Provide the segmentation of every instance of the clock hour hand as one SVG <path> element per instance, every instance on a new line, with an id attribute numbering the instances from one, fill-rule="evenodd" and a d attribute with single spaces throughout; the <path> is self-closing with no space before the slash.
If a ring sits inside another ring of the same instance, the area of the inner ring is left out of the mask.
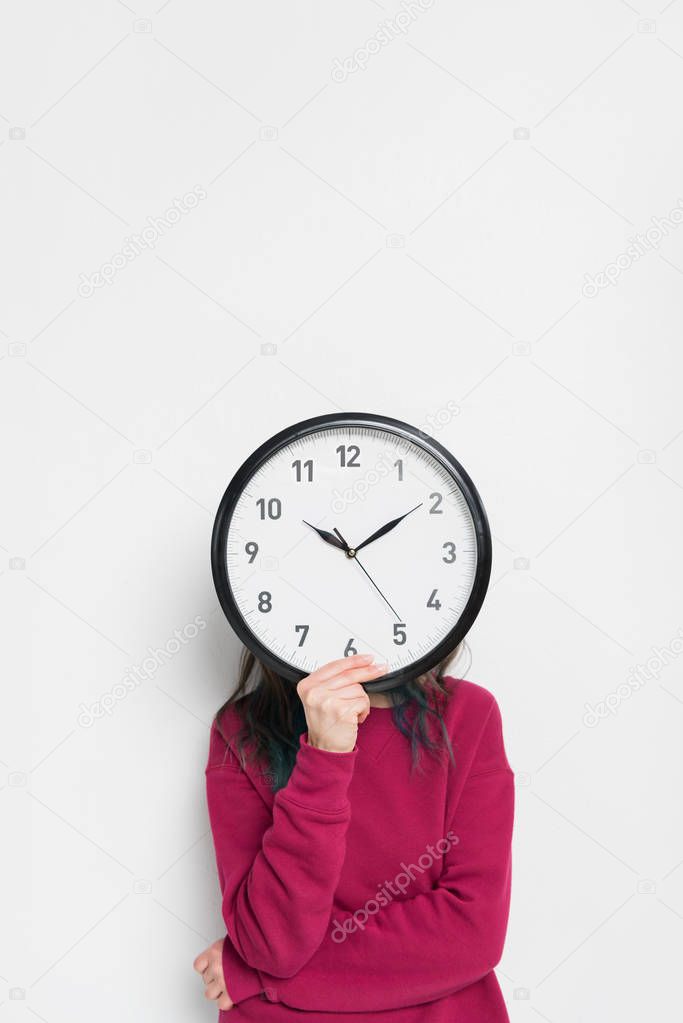
<path id="1" fill-rule="evenodd" d="M 343 543 L 335 536 L 331 533 L 325 530 L 323 530 L 302 519 L 302 521 L 316 531 L 318 534 L 325 542 L 342 550 L 346 550 L 347 549 Z"/>
<path id="2" fill-rule="evenodd" d="M 423 501 L 401 516 L 391 521 L 378 529 L 354 549 L 358 551 L 373 541 L 387 533 L 397 526 L 399 522 L 403 520 L 408 515 L 422 505 Z"/>

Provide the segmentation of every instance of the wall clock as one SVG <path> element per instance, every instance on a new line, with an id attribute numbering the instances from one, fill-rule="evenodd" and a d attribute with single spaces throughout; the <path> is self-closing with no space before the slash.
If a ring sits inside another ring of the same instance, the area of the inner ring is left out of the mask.
<path id="1" fill-rule="evenodd" d="M 367 691 L 386 691 L 433 668 L 467 634 L 483 603 L 491 571 L 491 537 L 485 509 L 471 478 L 449 451 L 429 435 L 399 420 L 368 413 L 340 413 L 319 416 L 294 424 L 262 443 L 235 473 L 219 505 L 213 529 L 211 555 L 213 579 L 223 611 L 238 637 L 267 665 L 288 680 L 297 681 L 330 660 L 356 653 L 373 653 L 389 666 L 383 678 L 364 684 Z"/>

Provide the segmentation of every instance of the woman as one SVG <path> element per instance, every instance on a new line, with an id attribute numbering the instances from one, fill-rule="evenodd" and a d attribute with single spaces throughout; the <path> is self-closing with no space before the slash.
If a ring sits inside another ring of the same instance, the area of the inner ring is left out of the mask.
<path id="1" fill-rule="evenodd" d="M 362 1019 L 402 1023 L 500 1023 L 509 1019 L 493 969 L 501 958 L 509 911 L 514 800 L 513 776 L 504 747 L 500 711 L 492 694 L 477 684 L 444 674 L 453 653 L 429 673 L 384 694 L 366 692 L 361 683 L 379 678 L 388 667 L 360 654 L 327 663 L 295 685 L 282 679 L 244 650 L 238 688 L 213 720 L 206 772 L 207 798 L 227 935 L 198 956 L 193 965 L 206 982 L 205 996 L 217 1002 L 221 1023 L 256 1020 L 355 1023 Z M 250 692 L 250 674 L 258 666 L 257 686 Z"/>

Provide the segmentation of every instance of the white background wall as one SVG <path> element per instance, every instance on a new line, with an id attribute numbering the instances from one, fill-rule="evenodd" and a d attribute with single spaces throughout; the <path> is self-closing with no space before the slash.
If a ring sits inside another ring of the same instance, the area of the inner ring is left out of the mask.
<path id="1" fill-rule="evenodd" d="M 682 743 L 682 626 L 683 414 L 680 403 L 683 228 L 672 223 L 634 259 L 628 245 L 682 203 L 683 1 L 599 0 L 413 4 L 411 19 L 395 0 L 222 3 L 212 0 L 49 2 L 3 4 L 0 34 L 0 169 L 2 213 L 0 388 L 3 498 L 0 511 L 3 711 L 0 722 L 0 814 L 3 836 L 0 1021 L 201 1021 L 216 1018 L 190 965 L 199 948 L 224 932 L 203 792 L 208 723 L 233 683 L 237 647 L 217 606 L 208 563 L 214 509 L 232 472 L 261 441 L 293 421 L 336 410 L 378 411 L 434 430 L 474 477 L 488 509 L 496 542 L 492 586 L 470 641 L 475 658 L 467 676 L 494 691 L 503 711 L 509 757 L 517 775 L 514 901 L 500 977 L 514 1021 L 672 1020 L 678 1010 L 683 913 Z M 206 625 L 99 720 L 78 717 L 199 615 Z M 151 246 L 111 274 L 111 257 L 195 187 L 207 193 Z M 612 698 L 606 719 L 585 715 L 631 678 L 642 682 Z M 613 284 L 585 286 L 611 263 Z M 396 38 L 381 46 L 372 40 L 386 22 Z M 88 290 L 102 267 L 111 283 Z"/>

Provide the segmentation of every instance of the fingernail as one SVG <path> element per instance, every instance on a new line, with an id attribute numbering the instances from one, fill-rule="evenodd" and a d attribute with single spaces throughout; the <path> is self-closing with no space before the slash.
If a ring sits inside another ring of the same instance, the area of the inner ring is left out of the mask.
<path id="1" fill-rule="evenodd" d="M 382 662 L 384 663 L 378 663 L 371 666 L 375 669 L 385 669 L 389 666 L 387 662 Z"/>

